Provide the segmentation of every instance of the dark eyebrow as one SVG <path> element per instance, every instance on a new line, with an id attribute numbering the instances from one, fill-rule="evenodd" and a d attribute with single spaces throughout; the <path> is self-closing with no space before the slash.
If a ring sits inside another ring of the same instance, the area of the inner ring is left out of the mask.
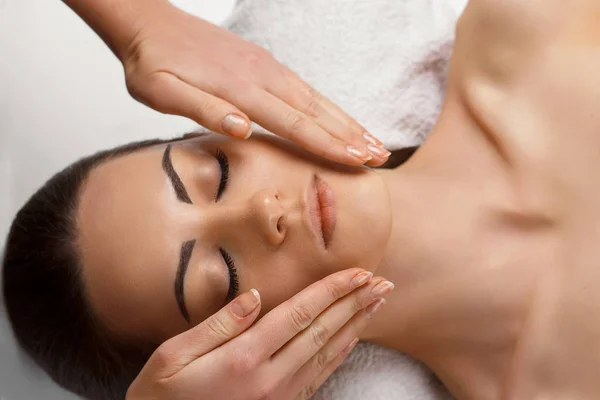
<path id="1" fill-rule="evenodd" d="M 165 172 L 169 178 L 178 199 L 184 203 L 193 204 L 182 181 L 172 165 L 171 156 L 171 145 L 168 145 L 165 150 L 163 154 L 162 163 L 162 167 Z"/>
<path id="2" fill-rule="evenodd" d="M 182 314 L 188 323 L 190 323 L 190 317 L 185 303 L 184 290 L 184 279 L 196 240 L 189 240 L 191 241 L 184 242 L 181 248 L 180 255 L 174 286 L 177 303 Z"/>
<path id="3" fill-rule="evenodd" d="M 185 303 L 184 288 L 184 281 L 188 266 L 196 240 L 192 240 L 183 243 L 181 248 L 177 271 L 174 283 L 175 297 L 181 313 L 187 322 L 190 323 L 190 317 Z M 163 153 L 162 162 L 162 167 L 170 181 L 178 199 L 182 202 L 189 204 L 193 204 L 184 185 L 172 164 L 171 155 L 171 150 L 172 146 L 168 145 Z"/>

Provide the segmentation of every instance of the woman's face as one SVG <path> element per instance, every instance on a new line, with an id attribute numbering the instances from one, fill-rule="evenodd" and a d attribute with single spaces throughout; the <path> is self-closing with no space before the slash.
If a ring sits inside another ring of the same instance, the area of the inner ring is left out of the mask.
<path id="1" fill-rule="evenodd" d="M 389 197 L 385 185 L 377 173 L 366 168 L 353 168 L 332 164 L 275 137 L 257 134 L 245 142 L 213 134 L 206 135 L 167 145 L 154 146 L 105 162 L 91 172 L 82 191 L 78 213 L 79 244 L 82 255 L 84 280 L 92 306 L 108 326 L 120 333 L 142 337 L 159 343 L 197 324 L 222 307 L 237 294 L 255 287 L 261 294 L 263 315 L 310 284 L 336 271 L 352 267 L 359 267 L 374 270 L 382 258 L 391 229 Z"/>

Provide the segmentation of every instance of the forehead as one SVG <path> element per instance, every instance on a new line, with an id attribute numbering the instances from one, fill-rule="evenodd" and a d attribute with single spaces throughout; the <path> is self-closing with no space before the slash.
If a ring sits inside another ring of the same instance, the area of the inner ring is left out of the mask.
<path id="1" fill-rule="evenodd" d="M 84 280 L 90 301 L 96 312 L 110 324 L 125 321 L 129 321 L 125 330 L 148 330 L 151 319 L 157 315 L 172 315 L 172 307 L 176 307 L 172 284 L 165 282 L 166 277 L 174 278 L 178 251 L 178 237 L 169 204 L 173 199 L 170 195 L 168 180 L 162 170 L 161 160 L 165 145 L 145 149 L 107 161 L 92 170 L 81 193 L 77 219 L 79 245 L 82 255 Z"/>

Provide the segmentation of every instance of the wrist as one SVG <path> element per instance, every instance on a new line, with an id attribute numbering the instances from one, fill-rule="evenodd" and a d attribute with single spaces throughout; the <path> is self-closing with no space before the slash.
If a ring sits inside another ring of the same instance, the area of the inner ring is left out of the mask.
<path id="1" fill-rule="evenodd" d="M 84 20 L 101 38 L 117 57 L 122 61 L 135 38 L 140 31 L 158 15 L 168 10 L 175 8 L 168 0 L 64 0 L 66 4 Z"/>

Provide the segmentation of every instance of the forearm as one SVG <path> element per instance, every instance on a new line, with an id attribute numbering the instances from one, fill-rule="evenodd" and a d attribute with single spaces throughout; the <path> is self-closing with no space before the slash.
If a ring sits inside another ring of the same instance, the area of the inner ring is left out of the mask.
<path id="1" fill-rule="evenodd" d="M 120 60 L 140 28 L 154 15 L 158 15 L 164 7 L 175 7 L 166 0 L 62 0 L 84 20 L 102 39 Z"/>

